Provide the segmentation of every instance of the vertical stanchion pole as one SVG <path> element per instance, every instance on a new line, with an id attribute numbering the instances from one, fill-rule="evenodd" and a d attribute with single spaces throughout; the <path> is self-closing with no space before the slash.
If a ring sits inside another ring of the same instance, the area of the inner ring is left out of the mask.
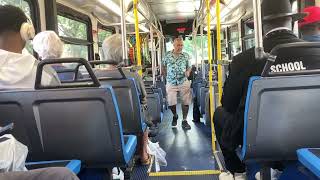
<path id="1" fill-rule="evenodd" d="M 209 85 L 210 109 L 211 130 L 212 134 L 212 148 L 213 154 L 216 150 L 215 133 L 213 119 L 214 108 L 213 105 L 214 99 L 213 84 L 212 73 L 213 75 L 212 68 L 212 47 L 211 30 L 210 25 L 211 21 L 210 6 L 210 0 L 206 0 L 206 10 L 207 20 L 207 24 L 208 32 L 207 30 L 208 36 L 208 52 L 209 70 Z"/>
<path id="2" fill-rule="evenodd" d="M 195 63 L 197 64 L 195 64 L 197 69 L 198 69 L 198 65 L 197 50 L 196 41 L 197 37 L 196 33 L 194 34 L 193 35 L 193 45 L 194 51 Z"/>
<path id="3" fill-rule="evenodd" d="M 150 40 L 151 48 L 151 54 L 152 62 L 151 60 L 152 64 L 152 75 L 153 85 L 155 86 L 156 79 L 155 72 L 156 63 L 155 56 L 155 52 L 154 39 L 153 32 L 153 28 L 151 25 L 150 30 L 150 38 L 151 42 Z"/>
<path id="4" fill-rule="evenodd" d="M 133 0 L 134 11 L 135 27 L 136 44 L 137 54 L 137 65 L 139 68 L 138 74 L 141 76 L 142 76 L 141 58 L 141 54 L 140 39 L 139 28 L 138 11 L 138 0 Z"/>
<path id="5" fill-rule="evenodd" d="M 205 79 L 205 71 L 204 56 L 204 47 L 203 42 L 204 44 L 203 35 L 203 25 L 200 26 L 201 40 L 201 66 L 202 78 Z"/>
<path id="6" fill-rule="evenodd" d="M 121 16 L 121 24 L 122 46 L 122 53 L 123 59 L 128 59 L 128 54 L 127 50 L 128 50 L 127 46 L 126 31 L 126 21 L 125 10 L 124 3 L 123 1 L 125 0 L 120 0 Z"/>
<path id="7" fill-rule="evenodd" d="M 218 73 L 218 94 L 219 92 L 218 106 L 222 105 L 221 104 L 222 92 L 223 91 L 222 88 L 222 67 L 221 63 L 222 59 L 221 48 L 221 30 L 220 7 L 220 0 L 216 0 L 216 10 L 217 24 L 216 28 L 217 27 L 216 31 L 217 35 L 217 55 Z"/>

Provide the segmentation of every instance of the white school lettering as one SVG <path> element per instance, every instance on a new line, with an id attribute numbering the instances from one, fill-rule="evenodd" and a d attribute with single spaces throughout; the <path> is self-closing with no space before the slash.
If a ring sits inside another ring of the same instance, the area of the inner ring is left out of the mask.
<path id="1" fill-rule="evenodd" d="M 271 72 L 280 72 L 297 71 L 306 70 L 306 66 L 305 68 L 302 61 L 295 61 L 297 62 L 292 62 L 280 64 L 270 66 Z"/>

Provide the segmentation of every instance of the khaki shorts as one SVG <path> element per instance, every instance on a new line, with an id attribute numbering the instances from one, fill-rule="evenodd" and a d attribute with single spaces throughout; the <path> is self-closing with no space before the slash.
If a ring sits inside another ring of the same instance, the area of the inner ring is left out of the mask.
<path id="1" fill-rule="evenodd" d="M 183 84 L 179 85 L 174 85 L 168 84 L 166 85 L 167 97 L 168 105 L 170 106 L 177 105 L 177 95 L 179 91 L 182 100 L 182 104 L 185 105 L 190 105 L 192 101 L 192 96 L 191 87 L 191 82 L 189 81 L 185 81 Z"/>

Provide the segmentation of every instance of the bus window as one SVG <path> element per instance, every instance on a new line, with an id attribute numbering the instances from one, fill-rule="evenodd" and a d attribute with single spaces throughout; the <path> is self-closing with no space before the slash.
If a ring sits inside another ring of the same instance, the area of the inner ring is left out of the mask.
<path id="1" fill-rule="evenodd" d="M 11 5 L 16 6 L 22 9 L 27 16 L 30 17 L 31 17 L 31 12 L 30 5 L 27 1 L 23 0 L 1 0 L 0 3 L 0 5 Z"/>
<path id="2" fill-rule="evenodd" d="M 65 43 L 62 55 L 62 57 L 77 57 L 79 58 L 90 59 L 90 55 L 89 50 L 92 46 L 91 39 L 90 41 L 89 29 L 91 28 L 89 25 L 90 22 L 88 22 L 85 20 L 77 19 L 76 17 L 78 14 L 75 15 L 76 12 L 69 12 L 67 13 L 59 10 L 58 15 L 58 29 L 59 35 L 64 42 Z"/>
<path id="3" fill-rule="evenodd" d="M 241 52 L 241 49 L 239 41 L 239 36 L 238 25 L 234 25 L 236 26 L 232 26 L 229 30 L 229 36 L 227 37 L 230 37 L 229 44 L 229 46 L 228 46 L 230 50 L 230 59 L 233 59 L 231 58 Z"/>
<path id="4" fill-rule="evenodd" d="M 222 60 L 224 60 L 228 59 L 227 46 L 227 42 L 225 30 L 221 30 L 221 50 Z"/>
<path id="5" fill-rule="evenodd" d="M 255 46 L 254 42 L 255 44 L 254 33 L 254 29 L 251 28 L 252 24 L 253 18 L 249 18 L 248 20 L 244 21 L 243 26 L 243 30 L 244 32 L 242 40 L 243 40 L 243 44 L 244 50 L 247 50 Z"/>
<path id="6" fill-rule="evenodd" d="M 106 38 L 112 35 L 113 33 L 113 31 L 111 30 L 107 30 L 100 28 L 98 28 L 98 40 L 99 50 L 99 54 L 101 59 L 104 60 L 104 56 L 102 52 L 102 46 L 103 42 L 105 39 Z"/>

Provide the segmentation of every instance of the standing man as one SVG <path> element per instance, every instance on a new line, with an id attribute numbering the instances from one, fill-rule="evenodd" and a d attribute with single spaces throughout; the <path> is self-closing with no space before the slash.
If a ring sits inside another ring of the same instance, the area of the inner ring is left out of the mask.
<path id="1" fill-rule="evenodd" d="M 303 10 L 304 13 L 308 13 L 308 16 L 307 16 L 299 22 L 299 29 L 301 33 L 303 39 L 307 41 L 314 42 L 320 42 L 320 7 L 314 6 L 310 6 L 312 7 L 308 7 Z"/>
<path id="2" fill-rule="evenodd" d="M 190 76 L 191 68 L 190 61 L 190 57 L 186 52 L 182 52 L 183 48 L 183 39 L 180 37 L 175 38 L 173 43 L 174 49 L 167 53 L 163 61 L 163 68 L 164 76 L 166 76 L 167 82 L 166 88 L 169 107 L 173 114 L 172 126 L 176 126 L 178 118 L 176 107 L 177 103 L 177 95 L 179 91 L 182 102 L 182 113 L 183 115 L 182 128 L 188 130 L 192 128 L 187 121 L 187 117 L 189 109 L 189 105 L 191 104 L 192 99 L 192 95 L 190 86 L 190 82 L 187 78 Z"/>

